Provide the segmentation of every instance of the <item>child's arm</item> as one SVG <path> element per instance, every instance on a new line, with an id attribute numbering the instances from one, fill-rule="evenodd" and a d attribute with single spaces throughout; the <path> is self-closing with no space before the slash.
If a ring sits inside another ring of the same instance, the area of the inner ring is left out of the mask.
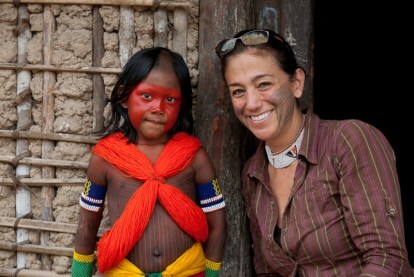
<path id="1" fill-rule="evenodd" d="M 81 277 L 87 277 L 92 276 L 92 270 L 94 259 L 94 252 L 96 244 L 98 230 L 101 222 L 104 206 L 103 204 L 105 199 L 107 184 L 106 180 L 105 163 L 102 159 L 92 154 L 89 164 L 85 185 L 79 201 L 81 207 L 80 210 L 79 222 L 75 240 L 75 250 L 73 258 L 72 271 L 72 276 Z"/>
<path id="2" fill-rule="evenodd" d="M 215 174 L 213 166 L 207 154 L 202 147 L 198 152 L 195 161 L 196 183 L 198 184 L 197 189 L 197 195 L 198 203 L 206 214 L 208 223 L 209 231 L 208 238 L 204 245 L 204 250 L 207 261 L 206 262 L 206 277 L 217 276 L 220 268 L 227 236 L 227 230 L 225 214 L 225 204 L 222 192 Z"/>
<path id="3" fill-rule="evenodd" d="M 214 212 L 207 213 L 207 217 L 209 229 L 209 235 L 204 247 L 206 259 L 207 259 L 206 266 L 206 277 L 212 276 L 216 276 L 220 268 L 223 255 L 224 251 L 224 248 L 227 236 L 227 230 L 226 225 L 225 212 L 224 208 L 222 208 Z"/>

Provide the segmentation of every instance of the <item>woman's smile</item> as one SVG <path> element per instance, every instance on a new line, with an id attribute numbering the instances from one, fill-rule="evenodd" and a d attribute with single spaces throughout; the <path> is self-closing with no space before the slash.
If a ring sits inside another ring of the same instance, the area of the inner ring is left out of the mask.
<path id="1" fill-rule="evenodd" d="M 273 110 L 269 111 L 268 111 L 264 113 L 257 115 L 253 115 L 249 116 L 251 120 L 255 122 L 260 121 L 262 121 L 266 119 L 271 115 Z"/>

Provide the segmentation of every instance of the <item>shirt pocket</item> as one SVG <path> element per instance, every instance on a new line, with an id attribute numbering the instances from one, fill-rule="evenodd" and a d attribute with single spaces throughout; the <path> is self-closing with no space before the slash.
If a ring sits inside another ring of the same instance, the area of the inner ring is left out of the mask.
<path id="1" fill-rule="evenodd" d="M 293 199 L 291 207 L 290 213 L 300 233 L 313 230 L 314 231 L 323 227 L 326 228 L 330 227 L 343 219 L 341 209 L 339 192 L 332 190 L 329 185 L 323 183 L 318 186 L 315 186 L 303 188 L 297 192 Z"/>

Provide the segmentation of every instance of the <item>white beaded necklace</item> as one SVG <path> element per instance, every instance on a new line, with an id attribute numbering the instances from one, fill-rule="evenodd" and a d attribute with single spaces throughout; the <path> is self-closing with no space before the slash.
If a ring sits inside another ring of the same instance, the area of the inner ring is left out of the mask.
<path id="1" fill-rule="evenodd" d="M 275 168 L 284 168 L 288 166 L 294 162 L 297 158 L 298 154 L 302 141 L 304 133 L 304 129 L 305 115 L 303 115 L 302 125 L 297 135 L 293 141 L 289 146 L 282 150 L 276 153 L 273 153 L 270 148 L 266 143 L 265 148 L 267 155 L 267 157 L 271 165 Z"/>

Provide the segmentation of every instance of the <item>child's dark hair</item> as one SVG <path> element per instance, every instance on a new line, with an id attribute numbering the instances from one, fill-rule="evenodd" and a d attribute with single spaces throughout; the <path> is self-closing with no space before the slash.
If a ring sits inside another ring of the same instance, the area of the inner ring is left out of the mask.
<path id="1" fill-rule="evenodd" d="M 171 135 L 182 131 L 192 134 L 193 130 L 192 105 L 192 96 L 191 79 L 187 65 L 181 55 L 166 48 L 162 47 L 154 47 L 140 50 L 133 55 L 131 57 L 125 65 L 112 92 L 110 100 L 112 111 L 109 123 L 104 132 L 103 136 L 107 136 L 116 132 L 122 132 L 128 139 L 128 143 L 137 143 L 138 136 L 136 131 L 129 119 L 127 110 L 122 105 L 128 98 L 133 89 L 146 78 L 160 58 L 161 53 L 169 55 L 171 59 L 173 69 L 176 74 L 180 84 L 180 88 L 182 96 L 182 101 L 178 118 L 176 123 L 170 131 Z"/>

